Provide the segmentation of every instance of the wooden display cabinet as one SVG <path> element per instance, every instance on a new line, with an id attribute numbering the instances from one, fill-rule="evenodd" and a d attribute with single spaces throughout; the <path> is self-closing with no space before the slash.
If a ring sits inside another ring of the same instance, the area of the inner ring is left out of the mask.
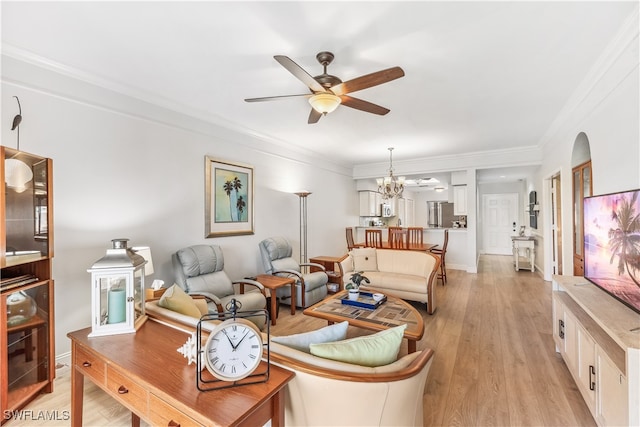
<path id="1" fill-rule="evenodd" d="M 54 327 L 54 282 L 51 276 L 51 262 L 53 255 L 52 160 L 12 149 L 0 146 L 0 176 L 3 184 L 0 190 L 0 301 L 0 392 L 0 424 L 7 422 L 11 412 L 21 409 L 41 392 L 52 392 L 55 374 Z"/>
<path id="2" fill-rule="evenodd" d="M 336 290 L 329 289 L 329 293 L 333 294 L 342 290 L 344 285 L 342 277 L 343 277 L 343 273 L 340 263 L 340 261 L 345 257 L 318 256 L 309 259 L 309 262 L 323 265 L 325 267 L 328 278 L 328 284 L 334 284 L 338 285 Z M 320 271 L 320 269 L 312 266 L 310 272 Z"/>

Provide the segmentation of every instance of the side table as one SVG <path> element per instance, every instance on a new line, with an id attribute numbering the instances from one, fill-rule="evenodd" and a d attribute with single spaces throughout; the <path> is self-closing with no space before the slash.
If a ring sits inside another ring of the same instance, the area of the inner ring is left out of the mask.
<path id="1" fill-rule="evenodd" d="M 277 306 L 278 302 L 276 296 L 276 290 L 281 287 L 289 285 L 291 286 L 291 296 L 292 300 L 291 309 L 291 314 L 295 316 L 296 286 L 296 281 L 292 278 L 288 278 L 263 274 L 261 274 L 256 277 L 256 281 L 257 281 L 270 290 L 271 296 L 271 324 L 276 326 L 276 320 Z"/>
<path id="2" fill-rule="evenodd" d="M 330 293 L 335 293 L 341 291 L 343 288 L 343 272 L 340 263 L 344 258 L 344 256 L 339 257 L 327 256 L 317 256 L 309 259 L 309 263 L 315 263 L 323 265 L 325 267 L 326 271 L 325 271 L 328 276 L 328 284 L 335 284 L 335 290 L 328 288 Z M 321 271 L 316 267 L 311 267 L 311 271 Z"/>
<path id="3" fill-rule="evenodd" d="M 521 250 L 524 250 L 526 257 L 528 258 L 530 271 L 533 272 L 535 271 L 535 241 L 532 237 L 528 237 L 512 236 L 512 247 L 514 259 L 515 271 L 519 271 L 521 267 L 520 264 L 520 256 Z"/>

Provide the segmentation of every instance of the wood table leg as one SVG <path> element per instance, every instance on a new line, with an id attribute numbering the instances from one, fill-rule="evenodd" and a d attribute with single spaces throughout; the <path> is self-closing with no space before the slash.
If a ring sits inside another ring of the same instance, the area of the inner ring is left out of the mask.
<path id="1" fill-rule="evenodd" d="M 271 325 L 274 326 L 276 325 L 277 311 L 278 300 L 276 296 L 276 289 L 270 289 L 271 311 Z"/>
<path id="2" fill-rule="evenodd" d="M 417 342 L 413 340 L 408 340 L 408 353 L 411 353 L 416 352 L 417 348 Z"/>
<path id="3" fill-rule="evenodd" d="M 296 286 L 295 282 L 291 284 L 291 302 L 292 300 L 291 307 L 291 315 L 295 315 L 296 305 L 297 300 L 296 297 Z"/>
<path id="4" fill-rule="evenodd" d="M 133 412 L 131 412 L 131 426 L 134 427 L 140 427 L 140 417 L 136 414 Z"/>
<path id="5" fill-rule="evenodd" d="M 272 411 L 271 426 L 274 427 L 280 427 L 285 425 L 284 421 L 285 419 L 285 398 L 284 389 L 282 389 L 271 398 Z"/>
<path id="6" fill-rule="evenodd" d="M 83 423 L 83 395 L 84 375 L 76 369 L 75 360 L 72 359 L 71 378 L 71 427 L 82 427 Z M 73 353 L 75 359 L 75 350 Z"/>

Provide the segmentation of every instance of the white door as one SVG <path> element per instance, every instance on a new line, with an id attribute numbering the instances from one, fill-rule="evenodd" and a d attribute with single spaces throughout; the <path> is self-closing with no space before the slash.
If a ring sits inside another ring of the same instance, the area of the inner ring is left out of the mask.
<path id="1" fill-rule="evenodd" d="M 493 254 L 508 255 L 512 254 L 512 243 L 511 236 L 517 235 L 518 225 L 518 193 L 507 193 L 505 194 L 483 194 L 483 230 L 484 252 L 488 254 Z"/>

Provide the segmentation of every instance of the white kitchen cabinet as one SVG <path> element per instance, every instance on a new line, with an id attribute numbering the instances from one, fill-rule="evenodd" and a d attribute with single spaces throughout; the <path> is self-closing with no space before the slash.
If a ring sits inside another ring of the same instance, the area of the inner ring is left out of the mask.
<path id="1" fill-rule="evenodd" d="M 359 191 L 359 216 L 381 216 L 381 204 L 382 202 L 380 193 L 372 191 Z"/>
<path id="2" fill-rule="evenodd" d="M 406 218 L 406 222 L 403 221 L 403 226 L 411 227 L 415 225 L 415 207 L 414 200 L 412 199 L 404 199 L 406 200 L 405 213 Z"/>
<path id="3" fill-rule="evenodd" d="M 553 276 L 552 302 L 553 332 L 557 350 L 564 360 L 597 424 L 601 426 L 640 425 L 640 407 L 637 403 L 640 387 L 640 340 L 631 331 L 638 322 L 638 314 L 598 289 L 582 277 L 566 276 Z"/>
<path id="4" fill-rule="evenodd" d="M 467 185 L 457 185 L 453 187 L 453 191 L 454 215 L 467 215 Z"/>
<path id="5" fill-rule="evenodd" d="M 406 226 L 406 199 L 402 198 L 396 198 L 396 205 L 395 216 L 396 216 L 398 220 L 398 224 L 402 226 Z"/>

